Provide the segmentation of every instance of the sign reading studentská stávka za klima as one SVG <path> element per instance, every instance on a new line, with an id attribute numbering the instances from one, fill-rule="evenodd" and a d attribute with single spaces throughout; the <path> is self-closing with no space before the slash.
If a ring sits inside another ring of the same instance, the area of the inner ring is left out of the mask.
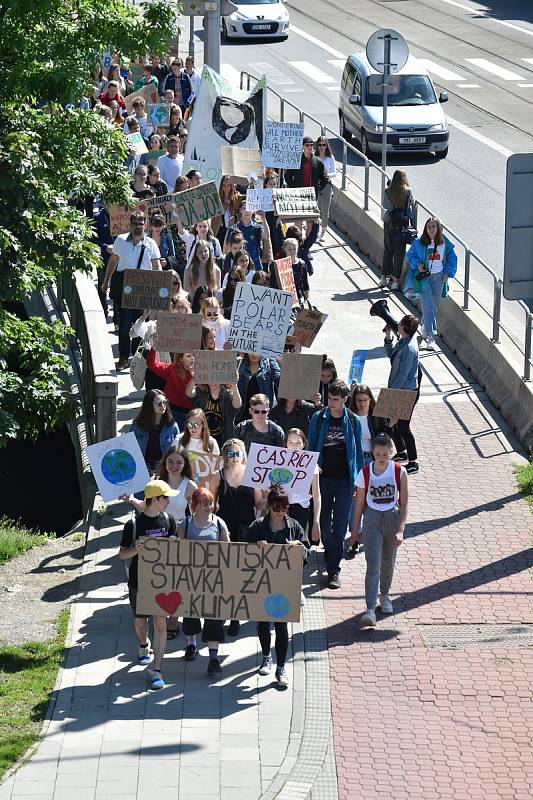
<path id="1" fill-rule="evenodd" d="M 287 334 L 290 324 L 290 317 L 294 299 L 292 294 L 279 290 L 246 283 L 237 283 L 232 309 L 228 339 L 235 351 L 256 353 L 268 357 L 276 358 L 282 355 Z"/>
<path id="2" fill-rule="evenodd" d="M 139 590 L 137 600 L 138 613 L 149 615 L 174 615 L 192 618 L 217 619 L 235 619 L 261 621 L 298 621 L 300 616 L 301 584 L 304 548 L 297 544 L 287 545 L 228 542 L 203 542 L 184 539 L 174 540 L 148 539 L 139 553 Z"/>
<path id="3" fill-rule="evenodd" d="M 167 311 L 170 307 L 170 301 L 172 285 L 172 275 L 170 271 L 138 269 L 129 269 L 124 271 L 124 278 L 122 298 L 122 308 L 129 309 L 144 309 L 148 308 L 160 311 Z"/>

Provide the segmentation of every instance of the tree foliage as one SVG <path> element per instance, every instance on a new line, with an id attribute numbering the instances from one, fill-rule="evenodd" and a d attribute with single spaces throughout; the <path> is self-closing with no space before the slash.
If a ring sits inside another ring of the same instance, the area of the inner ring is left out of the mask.
<path id="1" fill-rule="evenodd" d="M 121 165 L 126 155 L 123 134 L 94 113 L 68 107 L 86 92 L 105 49 L 128 57 L 138 53 L 165 52 L 169 38 L 177 32 L 177 4 L 171 0 L 163 0 L 137 5 L 124 0 L 109 3 L 105 0 L 0 0 L 0 48 L 3 64 L 0 105 L 0 445 L 15 437 L 36 437 L 40 430 L 52 429 L 73 414 L 73 403 L 64 390 L 61 373 L 66 363 L 56 351 L 66 345 L 66 332 L 60 325 L 48 326 L 41 320 L 21 320 L 6 310 L 6 303 L 23 301 L 30 293 L 54 282 L 59 276 L 100 266 L 98 249 L 90 240 L 92 233 L 89 221 L 75 208 L 74 199 L 101 195 L 111 202 L 130 203 L 129 178 Z"/>

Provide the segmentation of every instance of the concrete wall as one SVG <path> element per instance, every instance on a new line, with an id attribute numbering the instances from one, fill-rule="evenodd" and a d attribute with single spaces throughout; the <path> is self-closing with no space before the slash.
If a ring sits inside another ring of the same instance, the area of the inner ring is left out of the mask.
<path id="1" fill-rule="evenodd" d="M 459 358 L 483 387 L 492 401 L 512 428 L 530 455 L 533 454 L 533 382 L 525 383 L 521 378 L 523 364 L 519 361 L 516 350 L 504 342 L 496 344 L 490 340 L 491 328 L 487 316 L 475 309 L 465 312 L 462 308 L 462 290 L 455 287 L 452 279 L 449 296 L 439 305 L 438 326 L 439 333 L 447 345 Z M 377 209 L 366 212 L 362 209 L 362 200 L 338 189 L 333 196 L 330 217 L 341 231 L 353 242 L 377 265 L 381 265 L 383 254 L 383 229 Z M 405 299 L 406 309 L 410 304 Z"/>

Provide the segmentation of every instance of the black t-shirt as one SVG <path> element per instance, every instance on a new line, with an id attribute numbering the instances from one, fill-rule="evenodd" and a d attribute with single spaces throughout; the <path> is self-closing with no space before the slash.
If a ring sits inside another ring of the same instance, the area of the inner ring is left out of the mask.
<path id="1" fill-rule="evenodd" d="M 149 517 L 142 513 L 138 515 L 135 521 L 135 537 L 134 534 L 134 525 L 133 520 L 129 520 L 124 527 L 120 546 L 124 548 L 131 548 L 138 539 L 143 536 L 158 538 L 172 536 L 176 534 L 176 524 L 174 516 L 161 512 L 157 517 Z M 138 556 L 136 555 L 132 558 L 129 571 L 128 584 L 131 588 L 138 588 Z"/>
<path id="2" fill-rule="evenodd" d="M 230 537 L 232 541 L 240 541 L 240 525 L 250 525 L 255 519 L 255 503 L 254 488 L 242 485 L 235 487 L 231 487 L 222 475 L 218 490 L 218 515 L 226 524 L 230 533 Z"/>
<path id="3" fill-rule="evenodd" d="M 208 398 L 203 408 L 204 413 L 206 417 L 210 433 L 215 438 L 220 435 L 222 428 L 222 414 L 220 404 L 220 397 L 214 400 L 209 393 Z"/>
<path id="4" fill-rule="evenodd" d="M 330 416 L 329 421 L 329 426 L 324 440 L 323 449 L 322 474 L 326 477 L 332 479 L 340 479 L 347 478 L 349 473 L 346 446 L 343 428 L 343 417 L 337 418 Z"/>

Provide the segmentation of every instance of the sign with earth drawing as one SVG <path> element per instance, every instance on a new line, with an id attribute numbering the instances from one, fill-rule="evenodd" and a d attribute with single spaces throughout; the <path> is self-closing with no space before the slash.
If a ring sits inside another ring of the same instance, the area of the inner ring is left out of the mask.
<path id="1" fill-rule="evenodd" d="M 130 432 L 124 435 L 112 438 L 87 447 L 86 450 L 90 465 L 100 493 L 104 502 L 112 501 L 125 494 L 131 494 L 143 490 L 150 477 L 141 451 L 134 433 Z"/>
<path id="2" fill-rule="evenodd" d="M 241 484 L 259 489 L 269 489 L 274 484 L 278 484 L 289 490 L 300 495 L 304 495 L 309 492 L 311 483 L 319 456 L 319 452 L 301 450 L 297 451 L 291 449 L 251 443 L 246 466 Z"/>

